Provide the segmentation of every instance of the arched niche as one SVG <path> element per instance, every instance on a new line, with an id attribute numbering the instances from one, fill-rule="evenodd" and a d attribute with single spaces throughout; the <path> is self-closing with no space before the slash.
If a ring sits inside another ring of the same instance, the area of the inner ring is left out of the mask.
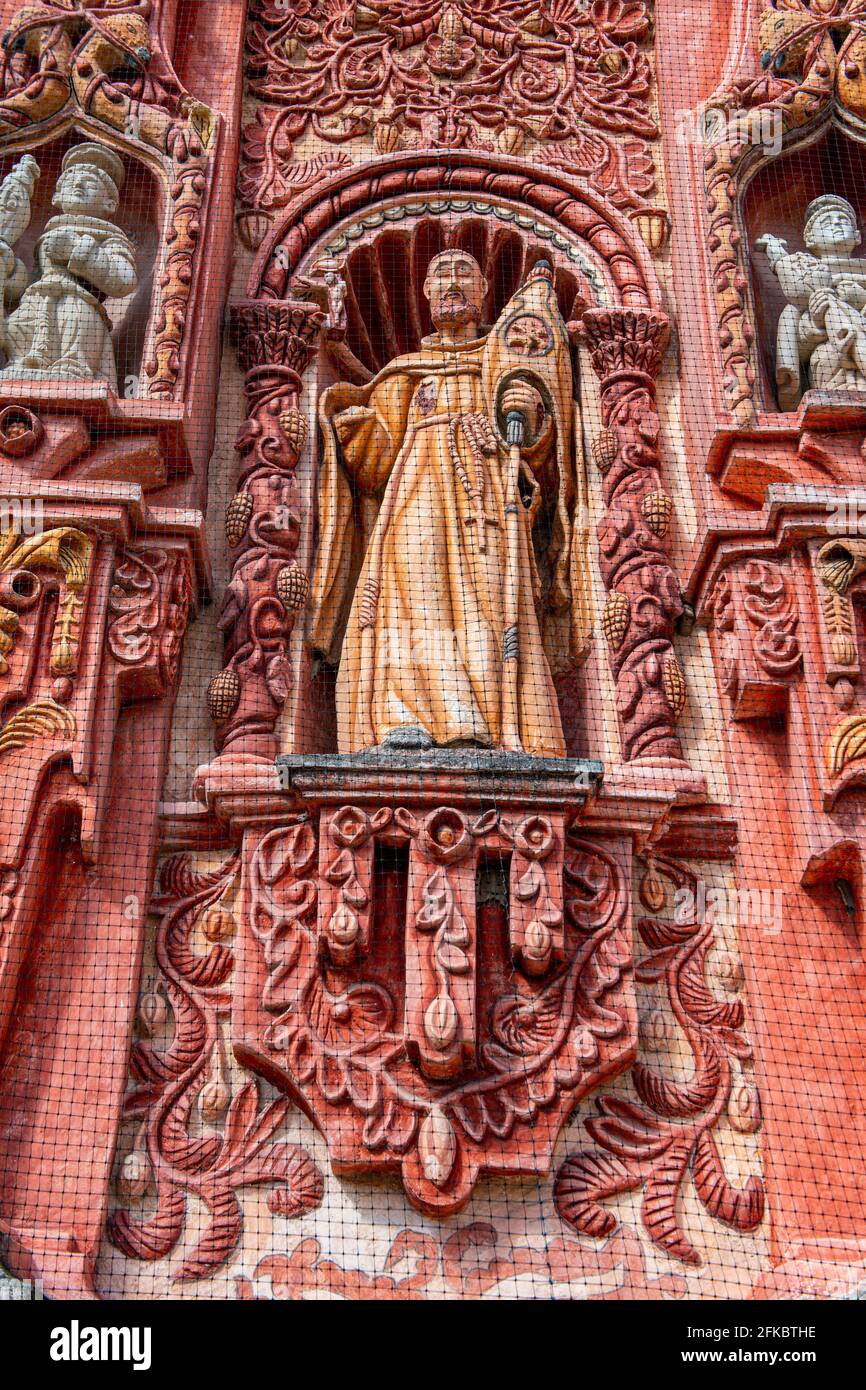
<path id="1" fill-rule="evenodd" d="M 762 164 L 747 185 L 742 196 L 742 220 L 751 262 L 757 356 L 760 376 L 760 403 L 766 411 L 776 413 L 780 411 L 776 388 L 776 328 L 787 301 L 765 255 L 753 251 L 757 237 L 769 232 L 786 241 L 791 252 L 807 251 L 803 235 L 806 209 L 813 200 L 823 194 L 838 194 L 854 206 L 864 243 L 856 254 L 866 256 L 866 145 L 854 139 L 833 124 L 772 160 Z"/>
<path id="2" fill-rule="evenodd" d="M 383 160 L 388 167 L 336 179 L 316 197 L 296 203 L 262 249 L 251 276 L 250 289 L 260 299 L 292 299 L 309 293 L 310 282 L 321 278 L 321 263 L 337 264 L 345 285 L 346 337 L 325 337 L 308 375 L 310 419 L 315 420 L 315 396 L 337 379 L 365 382 L 394 357 L 416 350 L 432 327 L 422 288 L 427 265 L 438 251 L 452 247 L 464 248 L 478 259 L 489 285 L 483 319 L 491 324 L 534 264 L 543 259 L 551 263 L 560 311 L 568 323 L 590 308 L 660 308 L 661 294 L 647 250 L 631 223 L 569 180 L 542 183 L 535 173 L 515 172 L 511 160 L 500 176 L 487 166 L 397 168 Z M 334 683 L 337 671 L 303 655 L 293 696 L 295 725 L 289 740 L 295 752 L 329 753 L 336 750 Z M 578 669 L 555 679 L 569 754 L 582 757 L 591 753 L 584 671 Z M 306 552 L 309 564 L 316 545 L 315 482 L 320 446 L 315 433 L 308 499 Z M 385 195 L 379 203 L 369 197 L 371 189 Z M 575 400 L 581 401 L 580 379 L 575 380 Z M 541 528 L 553 519 L 541 516 Z"/>
<path id="3" fill-rule="evenodd" d="M 123 300 L 107 300 L 105 306 L 113 325 L 112 338 L 116 356 L 119 394 L 134 397 L 140 395 L 139 385 L 151 330 L 166 203 L 163 183 L 149 167 L 113 141 L 110 148 L 122 159 L 126 174 L 114 220 L 133 241 L 137 254 L 138 285 L 134 294 Z M 41 169 L 32 204 L 32 215 L 28 231 L 14 248 L 30 272 L 31 283 L 36 273 L 35 254 L 36 245 L 49 219 L 60 211 L 52 203 L 64 156 L 72 146 L 88 141 L 107 143 L 95 132 L 84 128 L 69 127 L 40 144 L 29 142 L 24 149 L 4 149 L 0 155 L 0 179 L 4 178 L 25 153 L 32 154 Z"/>

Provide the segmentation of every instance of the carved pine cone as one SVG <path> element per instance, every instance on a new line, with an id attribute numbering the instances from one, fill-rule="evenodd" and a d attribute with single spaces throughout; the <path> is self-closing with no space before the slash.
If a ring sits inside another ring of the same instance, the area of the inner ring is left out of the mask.
<path id="1" fill-rule="evenodd" d="M 296 409 L 292 409 L 280 415 L 279 422 L 282 429 L 291 448 L 296 455 L 300 455 L 305 446 L 308 432 L 307 419 Z"/>
<path id="2" fill-rule="evenodd" d="M 664 671 L 664 691 L 669 706 L 675 718 L 679 718 L 682 713 L 686 703 L 687 691 L 685 676 L 675 656 L 668 656 L 665 662 Z"/>
<path id="3" fill-rule="evenodd" d="M 236 710 L 240 700 L 241 688 L 240 678 L 233 669 L 227 668 L 214 677 L 209 686 L 207 696 L 207 703 L 210 716 L 215 724 L 221 724 L 227 721 Z"/>
<path id="4" fill-rule="evenodd" d="M 310 583 L 306 574 L 295 561 L 289 566 L 281 569 L 277 577 L 276 586 L 277 595 L 288 611 L 293 612 L 299 611 L 305 607 L 309 597 Z"/>
<path id="5" fill-rule="evenodd" d="M 240 492 L 234 496 L 227 508 L 225 518 L 225 533 L 228 544 L 233 547 L 237 546 L 245 536 L 253 511 L 254 505 L 252 495 L 247 492 Z"/>
<path id="6" fill-rule="evenodd" d="M 673 511 L 672 499 L 664 492 L 658 491 L 646 495 L 641 504 L 641 512 L 649 528 L 660 538 L 664 537 L 670 525 Z"/>
<path id="7" fill-rule="evenodd" d="M 629 626 L 630 616 L 630 603 L 628 597 L 624 594 L 614 591 L 609 596 L 602 615 L 602 630 L 611 649 L 616 650 L 621 646 Z"/>
<path id="8" fill-rule="evenodd" d="M 600 473 L 605 476 L 617 458 L 617 438 L 614 432 L 608 429 L 603 429 L 593 442 L 592 451 L 594 461 Z"/>

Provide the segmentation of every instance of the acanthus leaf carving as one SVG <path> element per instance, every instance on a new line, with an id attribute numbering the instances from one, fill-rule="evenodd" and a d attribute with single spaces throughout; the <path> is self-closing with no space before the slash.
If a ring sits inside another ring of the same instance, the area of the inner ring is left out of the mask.
<path id="1" fill-rule="evenodd" d="M 641 1063 L 632 1072 L 640 1103 L 612 1095 L 598 1100 L 598 1115 L 586 1122 L 586 1130 L 599 1147 L 581 1152 L 566 1160 L 557 1177 L 555 1200 L 561 1216 L 581 1233 L 598 1238 L 614 1231 L 617 1218 L 600 1204 L 624 1193 L 643 1189 L 642 1218 L 650 1238 L 660 1249 L 687 1264 L 700 1265 L 702 1256 L 682 1230 L 676 1203 L 691 1166 L 696 1193 L 709 1215 L 741 1232 L 754 1231 L 765 1215 L 763 1183 L 751 1176 L 741 1190 L 734 1187 L 725 1172 L 712 1134 L 732 1098 L 733 1059 L 742 1059 L 742 1003 L 718 1003 L 708 988 L 705 975 L 707 957 L 715 942 L 713 923 L 681 923 L 646 918 L 637 928 L 650 953 L 636 969 L 639 982 L 665 981 L 669 1005 L 692 1050 L 695 1072 L 687 1083 L 674 1083 Z M 678 887 L 694 883 L 693 877 L 676 862 L 656 859 L 654 865 Z"/>

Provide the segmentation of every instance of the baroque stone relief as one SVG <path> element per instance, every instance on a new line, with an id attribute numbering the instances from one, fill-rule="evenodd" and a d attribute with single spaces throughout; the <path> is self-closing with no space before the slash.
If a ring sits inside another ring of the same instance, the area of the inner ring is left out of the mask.
<path id="1" fill-rule="evenodd" d="M 653 145 L 659 134 L 652 106 L 651 7 L 642 0 L 593 0 L 593 4 L 539 4 L 534 0 L 508 0 L 494 12 L 472 0 L 409 6 L 386 0 L 338 0 L 319 14 L 307 0 L 256 0 L 248 41 L 249 90 L 261 103 L 245 132 L 241 196 L 252 212 L 240 220 L 243 234 L 260 242 L 270 214 L 327 173 L 370 153 L 385 155 L 413 149 L 460 149 L 530 155 L 589 182 L 618 208 L 628 210 L 653 250 L 659 250 L 667 236 L 667 214 L 649 204 L 657 184 Z"/>
<path id="2" fill-rule="evenodd" d="M 131 241 L 113 221 L 125 175 L 122 161 L 110 150 L 91 141 L 73 146 L 65 156 L 52 203 L 61 213 L 48 221 L 36 247 L 37 277 L 26 287 L 26 269 L 11 249 L 29 225 L 29 200 L 40 169 L 29 155 L 14 168 L 0 189 L 0 201 L 5 205 L 0 236 L 0 249 L 12 265 L 6 279 L 5 298 L 18 306 L 6 316 L 2 345 L 7 355 L 7 364 L 0 373 L 0 379 L 35 380 L 103 380 L 117 388 L 117 369 L 111 337 L 112 324 L 103 303 L 108 298 L 125 298 L 136 291 L 136 251 Z"/>

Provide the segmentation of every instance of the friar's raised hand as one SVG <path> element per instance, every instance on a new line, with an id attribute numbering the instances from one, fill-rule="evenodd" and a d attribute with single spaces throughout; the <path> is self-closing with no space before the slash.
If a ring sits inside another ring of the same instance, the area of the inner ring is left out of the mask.
<path id="1" fill-rule="evenodd" d="M 512 380 L 506 387 L 502 394 L 500 406 L 503 415 L 518 414 L 522 417 L 527 435 L 531 438 L 537 438 L 545 413 L 544 402 L 539 392 L 528 383 L 518 380 Z"/>

